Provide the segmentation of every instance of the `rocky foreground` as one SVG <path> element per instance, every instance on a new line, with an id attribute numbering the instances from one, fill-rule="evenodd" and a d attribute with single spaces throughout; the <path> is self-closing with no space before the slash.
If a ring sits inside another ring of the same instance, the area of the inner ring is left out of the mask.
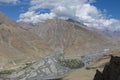
<path id="1" fill-rule="evenodd" d="M 98 69 L 94 78 L 94 80 L 120 80 L 120 57 L 115 57 L 117 56 L 113 57 L 115 56 L 111 56 L 111 60 L 110 60 L 109 64 L 106 65 L 102 73 L 101 73 Z"/>

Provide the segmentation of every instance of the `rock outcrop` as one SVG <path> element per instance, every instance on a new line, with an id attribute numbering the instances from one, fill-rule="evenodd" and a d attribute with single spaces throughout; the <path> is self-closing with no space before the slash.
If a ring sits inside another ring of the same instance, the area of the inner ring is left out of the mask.
<path id="1" fill-rule="evenodd" d="M 109 64 L 106 65 L 102 73 L 101 72 L 97 70 L 96 73 L 95 78 L 94 76 L 94 80 L 120 80 L 120 57 L 114 56 L 116 57 L 112 56 L 111 55 L 111 59 L 109 63 Z"/>

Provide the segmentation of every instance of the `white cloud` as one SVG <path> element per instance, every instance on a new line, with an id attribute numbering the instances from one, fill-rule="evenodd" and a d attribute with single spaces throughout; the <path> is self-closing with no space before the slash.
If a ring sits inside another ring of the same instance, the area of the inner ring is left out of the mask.
<path id="1" fill-rule="evenodd" d="M 20 20 L 19 21 L 32 22 L 32 23 L 41 22 L 48 19 L 51 19 L 56 16 L 55 15 L 54 13 L 47 14 L 49 13 L 42 14 L 38 14 L 33 11 L 29 11 L 31 12 L 27 12 L 25 13 L 20 15 Z"/>
<path id="2" fill-rule="evenodd" d="M 0 0 L 0 4 L 1 2 L 4 3 L 11 3 L 15 4 L 19 1 L 17 0 Z"/>
<path id="3" fill-rule="evenodd" d="M 30 5 L 31 3 L 31 6 L 27 12 L 20 15 L 20 20 L 18 21 L 34 22 L 32 23 L 43 21 L 47 19 L 51 19 L 56 17 L 58 18 L 67 19 L 69 18 L 80 21 L 89 26 L 90 27 L 95 27 L 101 29 L 106 28 L 115 29 L 113 30 L 120 28 L 120 21 L 112 18 L 109 19 L 104 16 L 103 12 L 97 9 L 95 6 L 91 5 L 95 0 L 31 0 Z M 46 8 L 48 8 L 52 11 L 49 13 L 40 14 L 39 11 L 42 7 L 42 9 Z"/>

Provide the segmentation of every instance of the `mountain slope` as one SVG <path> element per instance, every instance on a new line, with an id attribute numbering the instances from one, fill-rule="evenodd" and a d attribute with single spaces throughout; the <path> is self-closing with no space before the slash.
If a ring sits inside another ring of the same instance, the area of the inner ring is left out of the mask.
<path id="1" fill-rule="evenodd" d="M 12 21 L 8 18 L 2 14 L 0 14 L 0 65 L 1 69 L 4 68 L 9 68 L 14 66 L 18 66 L 19 64 L 24 63 L 28 61 L 30 62 L 31 61 L 36 60 L 47 55 L 51 52 L 51 48 L 45 43 L 44 42 L 43 40 L 36 35 L 30 32 L 20 28 L 17 24 L 16 22 Z"/>
<path id="2" fill-rule="evenodd" d="M 66 56 L 71 57 L 76 56 L 74 57 L 79 56 L 86 54 L 98 51 L 105 49 L 111 48 L 115 47 L 115 44 L 113 42 L 103 35 L 96 33 L 98 32 L 91 31 L 86 28 L 85 27 L 83 24 L 80 24 L 69 21 L 69 20 L 67 21 L 59 19 L 50 19 L 52 20 L 47 20 L 47 21 L 35 24 L 33 25 L 35 26 L 30 29 L 29 30 L 34 33 L 41 37 L 43 40 L 51 46 L 51 48 L 56 49 L 60 49 L 64 51 L 62 52 L 64 52 Z"/>

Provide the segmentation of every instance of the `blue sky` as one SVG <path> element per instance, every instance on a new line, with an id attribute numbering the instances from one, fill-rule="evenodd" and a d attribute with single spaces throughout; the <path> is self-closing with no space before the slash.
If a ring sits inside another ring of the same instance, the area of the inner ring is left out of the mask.
<path id="1" fill-rule="evenodd" d="M 21 0 L 22 1 L 17 4 L 5 3 L 1 2 L 3 3 L 0 3 L 0 12 L 1 12 L 6 15 L 13 20 L 15 20 L 15 21 L 19 19 L 19 15 L 22 13 L 23 13 L 28 10 L 28 9 L 30 5 L 29 6 L 29 2 L 30 1 L 26 0 L 27 1 Z"/>
<path id="2" fill-rule="evenodd" d="M 94 3 L 95 6 L 101 10 L 104 11 L 104 9 L 107 11 L 107 13 L 106 11 L 107 15 L 112 15 L 112 17 L 120 20 L 120 0 L 97 0 L 96 3 Z"/>
<path id="3" fill-rule="evenodd" d="M 47 20 L 48 19 L 58 18 L 62 19 L 66 19 L 70 18 L 77 21 L 81 22 L 86 25 L 90 27 L 94 27 L 100 29 L 107 29 L 105 28 L 112 30 L 116 30 L 120 29 L 120 11 L 119 9 L 120 5 L 120 0 L 0 0 L 0 12 L 4 13 L 6 15 L 12 19 L 12 20 L 17 21 L 22 21 L 31 23 L 35 23 Z"/>
<path id="4" fill-rule="evenodd" d="M 17 4 L 13 5 L 13 4 L 4 3 L 0 3 L 0 12 L 4 13 L 6 15 L 12 19 L 14 20 L 18 20 L 19 19 L 19 15 L 22 13 L 26 12 L 28 9 L 30 5 L 30 1 L 28 0 L 24 1 L 26 0 L 21 0 L 21 2 Z M 99 9 L 102 11 L 106 10 L 106 14 L 109 16 L 110 15 L 112 17 L 120 20 L 120 9 L 119 11 L 120 5 L 120 0 L 98 0 L 94 3 L 92 4 L 94 5 Z M 49 12 L 49 9 L 45 9 L 44 11 L 43 9 L 39 11 L 46 13 L 44 12 Z"/>

